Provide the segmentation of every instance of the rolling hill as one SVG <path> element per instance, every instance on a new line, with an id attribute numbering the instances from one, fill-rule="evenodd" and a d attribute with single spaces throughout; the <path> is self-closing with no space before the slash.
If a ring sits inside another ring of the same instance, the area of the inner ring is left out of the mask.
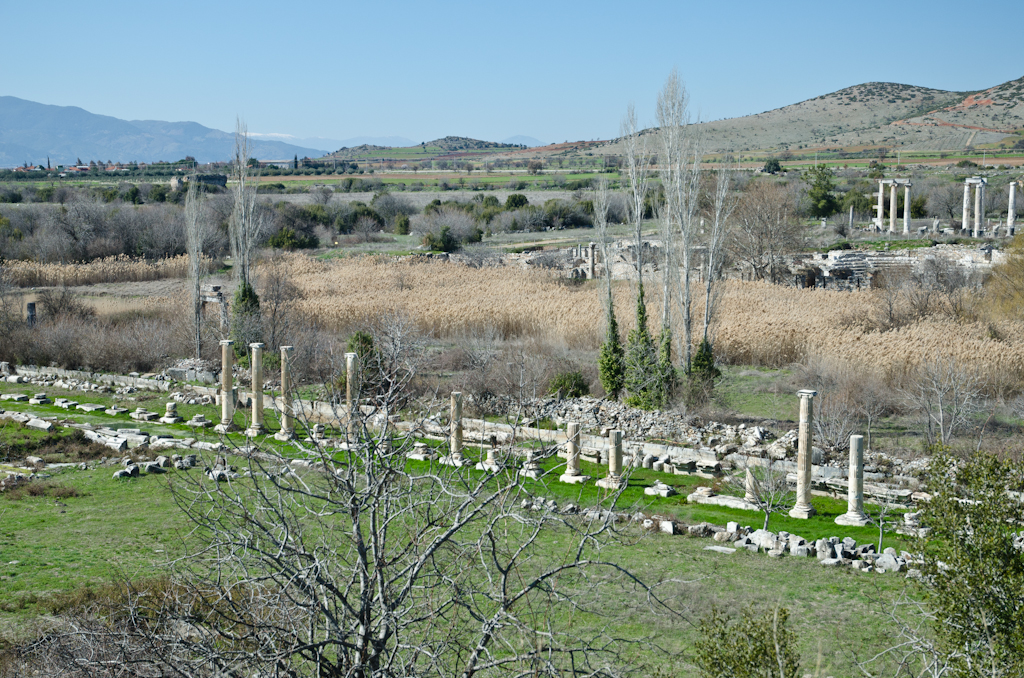
<path id="1" fill-rule="evenodd" d="M 702 124 L 709 151 L 773 151 L 821 148 L 855 148 L 869 146 L 885 146 L 907 150 L 956 151 L 971 146 L 997 143 L 1024 127 L 1024 81 L 1023 77 L 988 89 L 972 92 L 954 92 L 894 83 L 868 82 L 763 113 Z M 615 139 L 592 151 L 596 154 L 621 154 L 621 144 Z"/>

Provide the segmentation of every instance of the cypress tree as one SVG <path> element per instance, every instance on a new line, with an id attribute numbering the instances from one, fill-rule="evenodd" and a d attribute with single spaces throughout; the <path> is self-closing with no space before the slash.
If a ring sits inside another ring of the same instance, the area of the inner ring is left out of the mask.
<path id="1" fill-rule="evenodd" d="M 600 383 L 608 395 L 614 399 L 618 398 L 624 385 L 625 362 L 624 357 L 624 351 L 619 338 L 618 328 L 613 306 L 609 303 L 608 324 L 606 339 L 601 348 L 598 362 Z"/>
<path id="2" fill-rule="evenodd" d="M 643 285 L 638 286 L 636 327 L 627 335 L 626 358 L 625 387 L 628 395 L 626 401 L 631 406 L 646 409 L 656 409 L 660 404 L 660 381 L 658 370 L 658 357 L 654 342 L 647 325 L 647 316 Z"/>

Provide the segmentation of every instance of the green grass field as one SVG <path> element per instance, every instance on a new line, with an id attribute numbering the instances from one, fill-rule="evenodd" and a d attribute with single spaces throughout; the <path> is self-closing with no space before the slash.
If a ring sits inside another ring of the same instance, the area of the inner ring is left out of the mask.
<path id="1" fill-rule="evenodd" d="M 101 586 L 120 579 L 160 577 L 193 539 L 189 525 L 172 500 L 171 486 L 188 474 L 199 478 L 201 468 L 114 482 L 111 476 L 117 465 L 82 471 L 75 468 L 52 469 L 48 485 L 67 489 L 60 495 L 0 494 L 0 642 L 22 639 L 66 596 L 81 597 L 83 588 Z M 713 604 L 735 613 L 747 604 L 788 606 L 799 634 L 804 670 L 815 675 L 857 676 L 850 652 L 865 654 L 886 640 L 875 598 L 901 589 L 904 578 L 825 569 L 815 559 L 775 558 L 740 551 L 729 556 L 703 550 L 712 540 L 646 533 L 630 526 L 636 545 L 611 546 L 607 554 L 650 581 L 664 581 L 672 602 L 690 622 L 700 618 Z M 698 486 L 718 484 L 719 480 L 636 469 L 616 505 L 616 510 L 661 516 L 689 524 L 706 521 L 722 525 L 731 520 L 757 528 L 762 524 L 760 513 L 686 503 L 685 496 Z M 104 449 L 81 451 L 82 440 L 69 428 L 45 434 L 6 420 L 0 423 L 0 440 L 8 457 L 19 458 L 29 451 L 51 462 L 78 461 L 85 455 L 121 456 Z M 778 514 L 772 517 L 769 529 L 789 531 L 809 539 L 831 536 L 852 536 L 861 543 L 877 541 L 876 529 L 836 527 L 833 519 L 847 509 L 844 497 L 813 497 L 819 515 L 807 521 Z M 561 506 L 610 506 L 610 494 L 592 484 L 570 486 L 556 481 L 564 460 L 552 456 L 541 463 L 550 474 L 538 480 L 523 480 L 526 494 L 555 500 Z M 723 394 L 751 415 L 785 419 L 796 412 L 776 411 L 777 403 L 765 399 L 764 385 L 781 374 L 777 371 L 734 370 L 723 384 Z M 662 633 L 661 644 L 672 652 L 686 652 L 697 635 L 690 624 L 647 615 L 627 604 L 610 616 L 621 630 Z M 62 416 L 118 428 L 142 428 L 151 434 L 193 435 L 185 426 L 135 422 L 126 416 L 88 415 L 55 407 L 3 401 L 3 408 L 46 416 Z M 105 404 L 116 402 L 111 394 L 68 392 L 53 387 L 45 389 L 53 397 Z M 165 394 L 139 393 L 133 402 L 118 396 L 117 403 L 125 407 L 143 406 L 162 412 Z M 680 494 L 667 498 L 646 496 L 642 490 L 658 479 L 676 487 Z M 685 656 L 668 654 L 662 661 L 667 676 L 687 671 Z M 214 421 L 220 415 L 218 407 L 178 405 L 179 417 L 201 412 Z M 557 551 L 561 537 L 556 531 L 541 540 L 541 554 Z M 607 473 L 603 466 L 582 462 L 582 472 L 596 479 Z M 4 384 L 2 391 L 28 393 L 44 390 L 36 386 Z M 911 549 L 909 541 L 886 534 L 886 546 Z M 407 462 L 412 470 L 427 470 L 433 462 Z M 467 446 L 466 455 L 474 459 L 484 456 L 477 447 Z M 229 455 L 229 462 L 244 468 L 246 459 Z M 240 446 L 245 439 L 234 433 L 226 441 Z M 268 412 L 268 429 L 275 430 L 278 424 Z M 267 443 L 282 451 L 290 449 L 271 439 Z M 472 477 L 480 473 L 468 467 L 461 471 Z M 238 412 L 237 424 L 245 424 L 245 413 Z"/>

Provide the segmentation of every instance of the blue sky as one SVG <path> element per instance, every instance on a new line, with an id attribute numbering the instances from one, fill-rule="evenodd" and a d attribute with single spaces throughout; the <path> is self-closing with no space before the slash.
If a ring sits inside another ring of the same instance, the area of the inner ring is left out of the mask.
<path id="1" fill-rule="evenodd" d="M 244 117 L 251 132 L 340 139 L 362 135 L 395 135 L 423 141 L 450 134 L 497 141 L 521 133 L 548 142 L 613 137 L 628 103 L 635 102 L 641 123 L 652 124 L 657 92 L 674 66 L 690 90 L 692 109 L 708 120 L 761 112 L 866 81 L 890 81 L 954 90 L 982 89 L 1024 75 L 1018 40 L 1020 0 L 961 2 L 580 2 L 515 0 L 511 2 L 191 2 L 4 2 L 4 66 L 0 74 L 0 94 L 130 119 L 189 120 L 232 131 L 236 114 Z"/>

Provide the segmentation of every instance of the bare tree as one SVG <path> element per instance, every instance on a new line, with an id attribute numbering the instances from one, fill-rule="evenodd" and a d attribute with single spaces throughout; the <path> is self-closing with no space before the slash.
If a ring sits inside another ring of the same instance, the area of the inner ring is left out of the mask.
<path id="1" fill-rule="evenodd" d="M 595 189 L 593 201 L 594 209 L 594 223 L 603 264 L 603 273 L 606 285 L 606 315 L 612 303 L 612 278 L 611 273 L 608 228 L 608 214 L 610 198 L 610 192 L 606 178 L 600 178 Z"/>
<path id="2" fill-rule="evenodd" d="M 795 219 L 796 206 L 792 194 L 786 187 L 771 180 L 752 181 L 741 198 L 737 207 L 730 240 L 731 250 L 736 259 L 746 264 L 750 269 L 755 279 L 776 281 L 781 270 L 782 256 L 799 242 L 800 228 Z"/>
<path id="3" fill-rule="evenodd" d="M 978 372 L 963 365 L 951 355 L 936 358 L 922 363 L 908 385 L 901 389 L 904 398 L 925 417 L 929 444 L 949 444 L 955 434 L 969 425 L 972 417 L 979 409 L 981 402 L 981 380 Z"/>
<path id="4" fill-rule="evenodd" d="M 234 205 L 229 224 L 230 244 L 233 261 L 234 274 L 240 286 L 251 286 L 250 278 L 254 256 L 263 227 L 264 217 L 263 212 L 258 209 L 256 177 L 248 165 L 251 153 L 251 147 L 246 124 L 239 119 L 236 124 L 234 157 L 231 171 L 234 183 L 233 188 Z"/>
<path id="5" fill-rule="evenodd" d="M 674 277 L 680 290 L 677 299 L 680 309 L 683 328 L 682 337 L 682 359 L 685 370 L 690 371 L 692 352 L 692 293 L 691 284 L 699 202 L 700 164 L 703 155 L 701 134 L 689 134 L 688 93 L 674 68 L 658 97 L 657 112 L 662 150 L 660 169 L 666 202 L 664 218 L 665 226 L 666 271 L 663 316 L 663 332 L 669 327 L 669 280 Z M 673 256 L 678 257 L 679 267 L 674 266 Z"/>
<path id="6" fill-rule="evenodd" d="M 189 283 L 192 297 L 194 328 L 195 355 L 196 359 L 201 359 L 202 339 L 202 306 L 201 289 L 204 272 L 203 253 L 207 236 L 207 227 L 208 221 L 205 217 L 200 185 L 195 173 L 189 179 L 184 211 L 186 248 L 189 261 Z"/>
<path id="7" fill-rule="evenodd" d="M 623 138 L 627 179 L 629 183 L 629 216 L 634 226 L 634 245 L 636 249 L 636 266 L 639 286 L 643 287 L 643 245 L 642 224 L 645 212 L 645 202 L 647 197 L 651 162 L 646 136 L 639 129 L 634 106 L 630 104 L 622 121 L 620 132 Z"/>
<path id="8" fill-rule="evenodd" d="M 728 482 L 731 489 L 738 492 L 743 492 L 745 500 L 764 513 L 763 529 L 767 530 L 771 514 L 787 511 L 793 507 L 795 502 L 795 495 L 788 482 L 786 470 L 780 466 L 772 456 L 766 455 L 759 464 L 753 464 L 748 460 L 739 464 L 737 468 L 741 473 L 731 476 Z"/>
<path id="9" fill-rule="evenodd" d="M 720 284 L 724 258 L 724 248 L 729 220 L 736 204 L 730 195 L 730 190 L 733 168 L 732 163 L 728 161 L 716 172 L 715 190 L 711 205 L 710 231 L 706 234 L 705 243 L 706 253 L 704 270 L 705 286 L 705 307 L 703 327 L 703 341 L 708 342 L 710 330 L 725 286 Z"/>

